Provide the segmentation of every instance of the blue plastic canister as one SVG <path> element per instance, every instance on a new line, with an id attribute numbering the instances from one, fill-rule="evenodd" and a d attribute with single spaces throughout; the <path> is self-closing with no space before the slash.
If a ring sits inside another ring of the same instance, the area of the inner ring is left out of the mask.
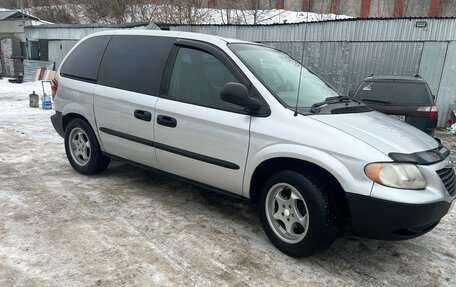
<path id="1" fill-rule="evenodd" d="M 45 92 L 41 98 L 42 105 L 42 109 L 52 109 L 52 106 L 51 97 L 49 97 Z"/>

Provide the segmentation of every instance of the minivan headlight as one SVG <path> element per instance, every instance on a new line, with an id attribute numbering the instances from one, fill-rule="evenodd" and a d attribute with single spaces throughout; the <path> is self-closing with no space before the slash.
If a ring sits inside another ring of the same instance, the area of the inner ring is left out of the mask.
<path id="1" fill-rule="evenodd" d="M 390 187 L 402 189 L 424 189 L 426 186 L 426 181 L 424 177 L 418 168 L 415 164 L 405 163 L 371 163 L 365 166 L 364 171 L 368 178 L 377 183 L 383 185 Z"/>

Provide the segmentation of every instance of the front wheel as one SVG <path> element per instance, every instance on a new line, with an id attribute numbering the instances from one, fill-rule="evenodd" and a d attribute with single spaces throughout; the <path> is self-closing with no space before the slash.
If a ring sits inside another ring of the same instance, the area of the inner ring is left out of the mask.
<path id="1" fill-rule="evenodd" d="M 335 209 L 332 198 L 328 194 L 324 185 L 317 179 L 305 175 L 305 173 L 289 170 L 285 170 L 277 173 L 270 178 L 263 187 L 259 209 L 261 222 L 264 230 L 271 242 L 280 250 L 289 256 L 298 257 L 302 257 L 309 256 L 327 249 L 335 239 L 336 235 L 335 218 Z"/>
<path id="2" fill-rule="evenodd" d="M 102 153 L 95 135 L 89 124 L 80 118 L 76 118 L 69 123 L 65 131 L 65 149 L 68 160 L 74 169 L 80 173 L 88 175 L 98 173 L 106 169 L 109 164 L 110 159 L 102 155 Z"/>

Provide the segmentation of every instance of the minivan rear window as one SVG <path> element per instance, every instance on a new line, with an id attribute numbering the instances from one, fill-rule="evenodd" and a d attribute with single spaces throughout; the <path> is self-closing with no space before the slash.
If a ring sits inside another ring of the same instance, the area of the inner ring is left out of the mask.
<path id="1" fill-rule="evenodd" d="M 100 63 L 105 49 L 111 37 L 112 36 L 97 36 L 88 39 L 78 45 L 68 56 L 64 62 L 60 70 L 60 74 L 65 77 L 67 77 L 96 82 Z"/>
<path id="2" fill-rule="evenodd" d="M 432 105 L 432 99 L 429 91 L 425 83 L 419 82 L 410 82 L 388 81 L 364 81 L 358 89 L 355 95 L 356 99 L 367 102 L 370 101 L 374 104 L 403 105 Z"/>

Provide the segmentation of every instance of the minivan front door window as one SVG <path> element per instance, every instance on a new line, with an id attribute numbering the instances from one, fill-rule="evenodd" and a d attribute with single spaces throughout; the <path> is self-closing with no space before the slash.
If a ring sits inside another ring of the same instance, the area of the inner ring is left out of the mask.
<path id="1" fill-rule="evenodd" d="M 222 101 L 220 97 L 220 92 L 224 85 L 229 82 L 239 82 L 223 63 L 212 55 L 200 50 L 182 47 L 178 50 L 170 80 L 168 97 L 176 100 L 208 107 L 236 112 L 242 110 L 241 107 Z"/>

